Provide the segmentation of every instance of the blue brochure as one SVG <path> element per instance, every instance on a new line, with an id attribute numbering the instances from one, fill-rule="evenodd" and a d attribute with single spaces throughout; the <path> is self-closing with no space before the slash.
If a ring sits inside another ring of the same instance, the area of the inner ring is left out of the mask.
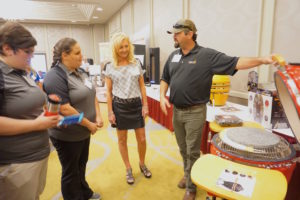
<path id="1" fill-rule="evenodd" d="M 82 113 L 74 115 L 68 116 L 66 116 L 61 120 L 60 121 L 58 124 L 58 126 L 69 125 L 81 123 L 82 120 L 84 116 L 84 115 L 83 111 Z"/>

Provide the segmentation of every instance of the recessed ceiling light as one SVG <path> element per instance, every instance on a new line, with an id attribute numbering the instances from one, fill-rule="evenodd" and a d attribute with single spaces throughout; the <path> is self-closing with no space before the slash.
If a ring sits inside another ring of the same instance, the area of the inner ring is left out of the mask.
<path id="1" fill-rule="evenodd" d="M 103 11 L 104 10 L 100 7 L 99 7 L 95 10 L 99 11 Z"/>
<path id="2" fill-rule="evenodd" d="M 72 7 L 76 7 L 77 5 L 76 4 L 72 4 Z"/>
<path id="3" fill-rule="evenodd" d="M 93 16 L 93 19 L 98 19 L 100 17 L 97 16 Z"/>
<path id="4" fill-rule="evenodd" d="M 78 21 L 73 20 L 70 22 L 75 23 Z"/>

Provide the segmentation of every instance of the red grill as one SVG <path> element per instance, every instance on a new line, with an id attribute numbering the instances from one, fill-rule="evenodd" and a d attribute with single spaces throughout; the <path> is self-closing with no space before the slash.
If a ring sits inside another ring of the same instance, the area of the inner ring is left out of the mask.
<path id="1" fill-rule="evenodd" d="M 274 78 L 279 98 L 284 110 L 294 134 L 299 144 L 300 138 L 300 64 L 292 64 L 284 67 L 280 67 L 278 71 L 274 74 Z"/>
<path id="2" fill-rule="evenodd" d="M 289 181 L 296 166 L 296 162 L 292 162 L 296 155 L 294 148 L 283 138 L 274 134 L 268 132 L 264 130 L 255 128 L 238 127 L 236 128 L 229 128 L 224 130 L 218 134 L 213 137 L 212 142 L 210 149 L 211 153 L 219 156 L 223 158 L 247 165 L 263 168 L 278 170 L 282 172 L 286 177 L 288 181 Z"/>

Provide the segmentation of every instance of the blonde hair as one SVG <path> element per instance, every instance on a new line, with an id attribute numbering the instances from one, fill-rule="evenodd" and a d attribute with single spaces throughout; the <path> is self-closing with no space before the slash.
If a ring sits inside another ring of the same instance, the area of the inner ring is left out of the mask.
<path id="1" fill-rule="evenodd" d="M 114 34 L 111 39 L 111 46 L 113 62 L 114 66 L 117 67 L 119 66 L 118 57 L 118 51 L 121 45 L 121 44 L 124 40 L 127 41 L 128 41 L 129 47 L 129 53 L 127 59 L 129 63 L 136 63 L 136 59 L 134 57 L 134 47 L 130 41 L 129 37 L 124 33 L 123 32 L 119 32 Z"/>

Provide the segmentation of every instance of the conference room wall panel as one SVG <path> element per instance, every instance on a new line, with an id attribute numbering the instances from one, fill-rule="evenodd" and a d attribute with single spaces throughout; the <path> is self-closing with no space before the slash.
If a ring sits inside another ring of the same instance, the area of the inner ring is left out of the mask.
<path id="1" fill-rule="evenodd" d="M 53 48 L 54 46 L 57 42 L 59 40 L 62 38 L 67 37 L 71 37 L 71 31 L 70 26 L 61 25 L 55 24 L 48 24 L 50 25 L 46 25 L 47 33 L 47 37 L 46 37 L 48 45 L 49 48 L 47 53 L 48 59 L 48 68 L 52 66 L 51 65 L 53 60 Z"/>
<path id="2" fill-rule="evenodd" d="M 254 0 L 250 1 L 246 0 L 241 0 L 237 1 L 233 0 L 212 0 L 208 1 L 204 0 L 190 0 L 190 17 L 195 23 L 198 30 L 198 42 L 201 46 L 213 48 L 232 56 L 257 56 L 258 52 L 259 36 L 260 27 L 261 5 L 260 0 Z M 231 79 L 231 91 L 243 93 L 243 92 L 247 91 L 247 85 L 248 73 L 254 69 L 250 69 L 248 70 L 240 70 Z"/>
<path id="3" fill-rule="evenodd" d="M 300 42 L 298 35 L 300 35 L 300 28 L 299 24 L 300 18 L 300 4 L 299 0 L 254 0 L 250 1 L 246 0 L 166 0 L 162 1 L 158 0 L 129 0 L 126 4 L 108 20 L 106 24 L 100 25 L 53 24 L 41 23 L 23 23 L 32 33 L 36 37 L 38 44 L 35 51 L 47 53 L 47 58 L 48 68 L 52 61 L 52 49 L 54 44 L 63 37 L 75 37 L 79 42 L 86 57 L 92 57 L 95 61 L 95 63 L 99 63 L 99 54 L 98 42 L 107 42 L 112 34 L 119 31 L 123 31 L 135 39 L 141 39 L 136 37 L 142 35 L 147 47 L 160 47 L 160 72 L 161 72 L 168 56 L 174 49 L 172 36 L 165 33 L 179 18 L 187 17 L 195 21 L 198 31 L 198 37 L 197 42 L 203 46 L 213 48 L 233 56 L 263 56 L 274 52 L 282 54 L 287 61 L 296 62 L 300 62 L 299 53 Z M 240 71 L 231 79 L 231 93 L 247 99 L 247 90 L 246 83 L 248 72 L 252 70 Z M 273 81 L 273 72 L 277 69 L 265 67 L 261 67 L 258 71 L 262 81 Z"/>
<path id="4" fill-rule="evenodd" d="M 52 63 L 53 52 L 53 48 L 56 42 L 60 39 L 64 37 L 71 37 L 77 40 L 82 48 L 83 56 L 94 59 L 95 63 L 99 63 L 99 53 L 98 42 L 105 42 L 105 26 L 100 24 L 91 25 L 59 24 L 35 23 L 34 24 L 30 23 L 21 23 L 27 28 L 28 28 L 36 39 L 38 44 L 35 48 L 35 52 L 41 52 L 46 53 L 47 57 L 47 65 L 49 69 Z"/>
<path id="5" fill-rule="evenodd" d="M 134 18 L 133 21 L 134 21 L 133 25 L 134 29 L 133 28 L 134 33 L 133 34 L 138 32 L 148 26 L 150 22 L 150 0 L 134 0 L 133 3 L 133 14 Z M 130 0 L 129 2 L 131 2 Z"/>
<path id="6" fill-rule="evenodd" d="M 25 27 L 29 29 L 34 37 L 35 37 L 38 42 L 37 46 L 35 47 L 35 51 L 38 52 L 46 52 L 48 48 L 47 39 L 47 33 L 46 26 L 44 25 L 28 24 L 24 24 Z"/>
<path id="7" fill-rule="evenodd" d="M 130 3 L 129 3 L 125 5 L 121 11 L 121 30 L 125 33 L 129 35 L 130 35 L 134 32 L 133 29 L 133 15 L 132 17 L 133 12 L 131 10 L 132 7 Z"/>
<path id="8" fill-rule="evenodd" d="M 94 54 L 94 46 L 93 29 L 87 25 L 78 25 L 76 26 L 72 25 L 71 28 L 71 37 L 75 39 L 80 45 L 82 52 L 85 58 L 93 58 Z"/>
<path id="9" fill-rule="evenodd" d="M 117 13 L 113 15 L 110 21 L 110 23 L 108 23 L 109 32 L 109 36 L 108 41 L 112 35 L 117 32 L 120 32 L 121 30 L 121 20 L 120 16 L 121 16 L 120 12 L 117 12 Z"/>
<path id="10" fill-rule="evenodd" d="M 300 41 L 299 37 L 300 33 L 300 0 L 288 0 L 290 1 L 282 0 L 276 0 L 276 6 L 274 20 L 274 28 L 273 47 L 272 51 L 276 53 L 280 53 L 288 62 L 295 62 L 300 63 Z M 273 73 L 277 69 L 273 68 L 270 73 L 270 79 L 273 80 Z"/>
<path id="11" fill-rule="evenodd" d="M 183 18 L 183 1 L 181 0 L 167 0 L 163 1 L 157 0 L 153 0 L 153 31 L 154 43 L 153 47 L 159 47 L 160 49 L 160 74 L 162 74 L 164 64 L 168 57 L 170 53 L 174 50 L 175 50 L 174 45 L 173 35 L 171 34 L 167 34 L 167 32 L 166 31 L 171 29 L 173 24 L 179 19 Z"/>
<path id="12" fill-rule="evenodd" d="M 92 58 L 94 57 L 94 62 L 95 64 L 99 64 L 100 63 L 100 59 L 99 44 L 100 42 L 104 42 L 105 40 L 105 26 L 100 24 L 95 24 L 92 29 L 93 37 L 94 56 Z"/>
<path id="13" fill-rule="evenodd" d="M 173 45 L 173 38 L 165 33 L 179 18 L 187 17 L 195 21 L 198 31 L 198 37 L 197 41 L 200 45 L 216 49 L 232 56 L 266 56 L 274 52 L 282 53 L 287 56 L 287 60 L 299 60 L 299 56 L 296 55 L 299 50 L 299 41 L 296 36 L 300 34 L 298 23 L 299 21 L 299 1 L 295 0 L 291 0 L 287 3 L 283 0 L 252 0 L 254 1 L 242 0 L 238 1 L 232 0 L 169 0 L 162 1 L 156 0 L 129 0 L 127 3 L 119 12 L 124 12 L 125 7 L 131 10 L 133 32 L 131 36 L 143 29 L 142 27 L 150 26 L 150 47 L 160 47 L 160 71 L 162 72 L 164 64 L 169 54 L 174 50 Z M 231 78 L 231 95 L 240 97 L 247 98 L 247 83 L 248 72 L 252 70 L 258 71 L 261 83 L 272 81 L 271 75 L 273 71 L 272 67 L 263 66 L 258 69 L 254 69 L 237 72 L 235 76 Z M 129 34 L 128 19 L 130 15 L 121 15 L 121 30 Z M 112 20 L 108 20 L 109 25 Z M 287 46 L 283 41 L 287 41 Z M 284 36 L 286 40 L 282 40 Z"/>

